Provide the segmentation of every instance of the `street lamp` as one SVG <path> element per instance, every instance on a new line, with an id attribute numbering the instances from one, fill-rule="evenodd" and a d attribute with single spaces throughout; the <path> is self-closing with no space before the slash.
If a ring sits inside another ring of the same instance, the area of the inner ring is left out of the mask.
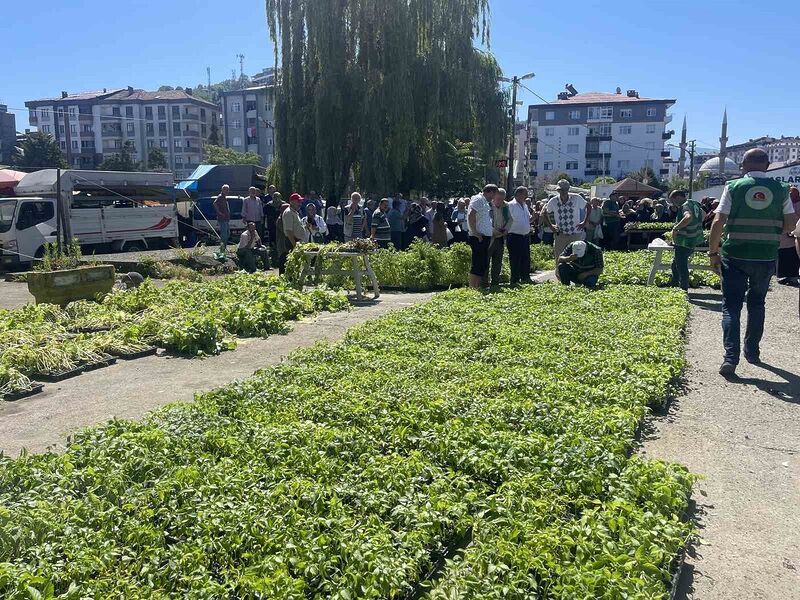
<path id="1" fill-rule="evenodd" d="M 514 162 L 515 139 L 517 100 L 516 102 L 517 93 L 517 89 L 521 82 L 535 77 L 535 73 L 529 73 L 522 76 L 513 76 L 512 78 L 500 77 L 499 80 L 504 82 L 511 83 L 512 87 L 511 130 L 511 135 L 509 151 L 508 170 L 506 189 L 509 195 L 513 194 Z"/>

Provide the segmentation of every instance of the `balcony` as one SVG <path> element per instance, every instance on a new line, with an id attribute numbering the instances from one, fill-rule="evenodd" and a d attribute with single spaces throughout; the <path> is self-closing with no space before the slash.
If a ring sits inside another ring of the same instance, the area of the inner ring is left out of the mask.
<path id="1" fill-rule="evenodd" d="M 667 113 L 665 117 L 664 123 L 667 124 L 673 121 L 673 114 L 669 113 Z"/>
<path id="2" fill-rule="evenodd" d="M 196 121 L 200 120 L 199 119 L 199 114 L 195 113 L 184 113 L 182 117 L 183 120 Z"/>
<path id="3" fill-rule="evenodd" d="M 199 130 L 191 129 L 184 129 L 182 135 L 186 137 L 198 137 L 200 136 L 200 132 Z"/>
<path id="4" fill-rule="evenodd" d="M 591 151 L 587 150 L 585 153 L 585 158 L 589 159 L 592 158 L 598 159 L 603 157 L 603 155 L 608 156 L 609 152 L 603 153 L 602 153 L 598 151 Z"/>
<path id="5" fill-rule="evenodd" d="M 30 115 L 29 118 L 29 124 L 32 125 L 37 125 L 39 122 L 39 117 L 37 116 Z"/>
<path id="6" fill-rule="evenodd" d="M 668 140 L 672 138 L 673 132 L 671 131 L 667 132 L 664 132 L 662 135 L 662 140 Z"/>
<path id="7" fill-rule="evenodd" d="M 123 135 L 121 128 L 117 129 L 118 128 L 105 128 L 105 126 L 102 130 L 102 137 L 122 137 Z"/>
<path id="8" fill-rule="evenodd" d="M 671 156 L 671 152 L 668 150 L 663 150 L 662 152 L 661 150 L 660 156 L 664 158 L 667 158 Z"/>
<path id="9" fill-rule="evenodd" d="M 608 173 L 609 172 L 608 170 L 604 171 L 599 169 L 587 169 L 584 173 L 585 176 L 590 176 L 594 177 L 601 176 Z"/>
<path id="10" fill-rule="evenodd" d="M 93 119 L 93 115 L 91 111 L 79 111 L 78 116 L 80 121 L 81 120 L 91 120 Z"/>
<path id="11" fill-rule="evenodd" d="M 202 148 L 201 148 L 197 146 L 191 146 L 187 147 L 184 147 L 183 150 L 186 153 L 202 153 Z"/>
<path id="12" fill-rule="evenodd" d="M 590 134 L 586 136 L 586 141 L 612 141 L 612 134 L 604 135 L 594 134 Z"/>
<path id="13" fill-rule="evenodd" d="M 667 169 L 663 168 L 659 170 L 659 174 L 662 175 L 668 175 L 669 173 L 669 169 Z"/>

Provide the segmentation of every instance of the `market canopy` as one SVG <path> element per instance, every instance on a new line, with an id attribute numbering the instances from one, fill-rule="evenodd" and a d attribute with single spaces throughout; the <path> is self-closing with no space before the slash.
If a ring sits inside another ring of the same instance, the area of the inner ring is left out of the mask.
<path id="1" fill-rule="evenodd" d="M 647 195 L 657 195 L 662 193 L 662 190 L 628 177 L 616 184 L 612 189 L 612 194 L 623 195 L 636 195 L 640 196 Z"/>
<path id="2" fill-rule="evenodd" d="M 0 190 L 13 190 L 19 182 L 27 173 L 10 169 L 0 169 Z"/>

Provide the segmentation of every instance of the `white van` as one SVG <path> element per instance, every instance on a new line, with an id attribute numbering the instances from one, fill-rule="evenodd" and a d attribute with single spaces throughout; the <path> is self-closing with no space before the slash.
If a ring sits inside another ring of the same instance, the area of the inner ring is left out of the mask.
<path id="1" fill-rule="evenodd" d="M 61 172 L 61 196 L 73 238 L 77 238 L 81 246 L 101 251 L 119 252 L 166 247 L 177 240 L 178 230 L 173 175 L 169 173 L 132 173 L 122 172 L 65 170 Z M 15 198 L 0 198 L 0 266 L 6 269 L 29 265 L 33 259 L 43 256 L 45 243 L 55 241 L 57 228 L 56 201 L 58 183 L 55 168 L 27 174 L 17 185 Z"/>

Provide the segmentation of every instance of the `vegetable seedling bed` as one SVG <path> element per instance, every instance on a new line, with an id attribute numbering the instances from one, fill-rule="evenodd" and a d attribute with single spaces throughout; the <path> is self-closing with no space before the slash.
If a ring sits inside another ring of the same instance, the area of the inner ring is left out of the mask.
<path id="1" fill-rule="evenodd" d="M 679 586 L 685 564 L 685 560 L 689 545 L 688 540 L 678 551 L 673 560 L 672 569 L 673 575 L 668 585 L 669 593 L 668 600 L 676 600 L 679 592 Z M 691 491 L 687 497 L 687 505 L 681 517 L 682 522 L 687 523 L 691 520 L 691 516 L 695 508 L 694 503 L 691 499 Z"/>
<path id="2" fill-rule="evenodd" d="M 36 383 L 29 386 L 23 389 L 5 395 L 1 397 L 2 400 L 7 401 L 15 401 L 21 399 L 40 393 L 43 389 L 44 385 Z"/>
<path id="3" fill-rule="evenodd" d="M 109 355 L 105 355 L 105 357 L 101 359 L 87 363 L 82 366 L 83 371 L 86 372 L 109 366 L 117 362 L 117 358 Z"/>
<path id="4" fill-rule="evenodd" d="M 31 376 L 37 380 L 51 383 L 58 382 L 80 375 L 84 370 L 84 366 L 77 366 L 73 368 L 61 371 L 57 371 L 42 373 L 36 373 Z"/>

